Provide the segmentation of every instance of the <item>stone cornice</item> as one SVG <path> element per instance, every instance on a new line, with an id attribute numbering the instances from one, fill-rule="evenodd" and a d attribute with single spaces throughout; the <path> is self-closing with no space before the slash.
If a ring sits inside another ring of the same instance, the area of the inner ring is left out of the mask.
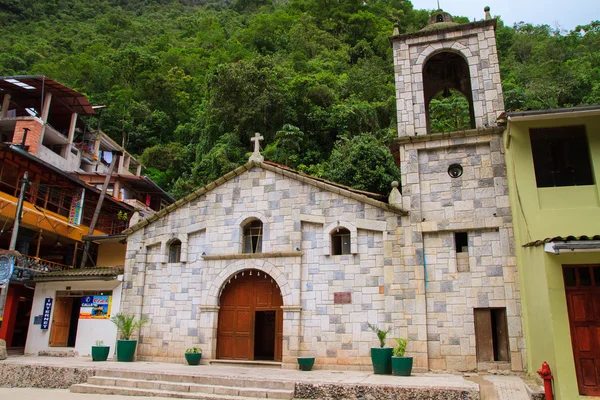
<path id="1" fill-rule="evenodd" d="M 226 260 L 249 259 L 260 259 L 275 258 L 296 257 L 300 257 L 305 253 L 301 251 L 291 251 L 289 252 L 279 252 L 259 253 L 237 254 L 227 254 L 205 255 L 200 256 L 205 260 Z"/>
<path id="2" fill-rule="evenodd" d="M 418 143 L 442 140 L 451 140 L 457 138 L 475 137 L 489 135 L 498 135 L 504 133 L 505 127 L 497 127 L 483 128 L 445 133 L 437 133 L 422 135 L 400 137 L 394 140 L 394 143 L 400 145 L 410 143 Z"/>
<path id="3" fill-rule="evenodd" d="M 437 36 L 440 34 L 457 31 L 461 31 L 478 28 L 481 28 L 489 26 L 493 26 L 495 30 L 497 23 L 497 19 L 492 19 L 490 20 L 485 20 L 464 24 L 459 24 L 451 26 L 446 26 L 440 29 L 431 29 L 421 30 L 414 32 L 391 36 L 389 38 L 390 42 L 392 43 L 396 41 L 405 41 L 412 38 L 431 36 Z"/>

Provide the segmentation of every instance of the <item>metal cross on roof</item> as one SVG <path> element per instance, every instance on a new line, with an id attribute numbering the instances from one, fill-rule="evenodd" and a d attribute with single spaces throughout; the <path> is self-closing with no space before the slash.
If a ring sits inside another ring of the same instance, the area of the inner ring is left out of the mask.
<path id="1" fill-rule="evenodd" d="M 260 154 L 260 142 L 265 138 L 258 133 L 258 131 L 250 140 L 255 143 L 254 144 L 254 150 L 252 154 L 249 159 L 249 161 L 253 161 L 262 162 L 264 161 L 264 157 Z"/>

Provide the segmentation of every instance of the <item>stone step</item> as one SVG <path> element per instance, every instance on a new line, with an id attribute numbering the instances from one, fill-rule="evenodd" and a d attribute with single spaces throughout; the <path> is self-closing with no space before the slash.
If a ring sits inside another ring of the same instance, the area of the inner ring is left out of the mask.
<path id="1" fill-rule="evenodd" d="M 89 378 L 87 383 L 91 385 L 110 387 L 120 387 L 159 390 L 163 390 L 175 392 L 194 393 L 202 393 L 243 397 L 256 398 L 291 399 L 294 397 L 294 390 L 283 389 L 253 388 L 249 387 L 231 386 L 227 386 L 211 384 L 205 384 L 174 382 L 111 377 L 94 376 Z"/>
<path id="2" fill-rule="evenodd" d="M 266 361 L 244 360 L 230 360 L 218 359 L 214 359 L 209 361 L 210 365 L 224 366 L 245 367 L 271 368 L 275 368 L 282 369 L 282 363 L 274 361 Z"/>
<path id="3" fill-rule="evenodd" d="M 117 370 L 98 370 L 96 376 L 100 377 L 121 378 L 133 379 L 151 381 L 156 381 L 210 385 L 249 388 L 257 388 L 283 390 L 295 390 L 295 383 L 292 381 L 283 381 L 263 380 L 251 378 L 230 377 L 218 375 L 202 374 L 194 370 L 194 375 L 183 375 L 137 371 Z"/>
<path id="4" fill-rule="evenodd" d="M 117 387 L 110 387 L 90 384 L 84 383 L 86 384 L 77 384 L 70 387 L 71 393 L 112 395 L 137 396 L 152 397 L 161 397 L 187 399 L 216 400 L 256 400 L 256 398 L 248 397 L 222 395 L 216 394 L 183 392 L 163 390 Z"/>

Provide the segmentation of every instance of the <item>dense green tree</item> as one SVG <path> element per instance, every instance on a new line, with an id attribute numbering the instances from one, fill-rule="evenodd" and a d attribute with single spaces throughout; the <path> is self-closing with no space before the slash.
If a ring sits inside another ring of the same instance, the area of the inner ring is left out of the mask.
<path id="1" fill-rule="evenodd" d="M 100 125 L 105 132 L 147 163 L 146 173 L 178 197 L 245 162 L 251 147 L 249 139 L 255 132 L 263 133 L 266 158 L 321 176 L 329 175 L 352 148 L 384 148 L 389 132 L 395 137 L 396 121 L 394 67 L 388 38 L 396 21 L 401 34 L 417 30 L 428 24 L 429 11 L 415 10 L 408 0 L 291 0 L 284 2 L 257 0 L 0 0 L 0 21 L 4 41 L 0 53 L 0 75 L 44 74 L 85 94 L 95 104 L 107 105 L 100 115 L 89 119 L 91 129 Z M 523 23 L 508 28 L 500 20 L 496 33 L 507 110 L 519 110 L 600 103 L 600 21 L 592 21 L 569 32 Z M 465 103 L 460 97 L 433 101 L 432 127 L 436 130 L 463 129 L 465 122 Z M 389 191 L 389 179 L 394 173 L 371 170 L 383 182 L 380 187 L 365 177 L 369 190 Z M 351 185 L 363 185 L 348 172 L 338 178 Z M 366 144 L 368 136 L 379 139 Z M 466 18 L 456 17 L 457 22 L 467 22 Z"/>
<path id="2" fill-rule="evenodd" d="M 387 145 L 379 141 L 375 136 L 367 134 L 361 134 L 349 139 L 343 137 L 336 143 L 323 175 L 327 179 L 359 189 L 376 193 L 387 193 L 391 190 L 391 182 L 400 180 L 400 172 Z"/>

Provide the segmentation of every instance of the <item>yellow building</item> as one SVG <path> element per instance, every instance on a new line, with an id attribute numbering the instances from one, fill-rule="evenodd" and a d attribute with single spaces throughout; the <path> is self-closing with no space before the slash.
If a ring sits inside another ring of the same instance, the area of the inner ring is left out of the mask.
<path id="1" fill-rule="evenodd" d="M 520 278 L 524 327 L 526 336 L 528 372 L 534 374 L 545 360 L 553 371 L 555 397 L 560 400 L 584 399 L 588 396 L 600 396 L 600 184 L 600 106 L 507 113 L 507 125 L 504 135 L 511 206 L 515 230 L 516 252 Z"/>

